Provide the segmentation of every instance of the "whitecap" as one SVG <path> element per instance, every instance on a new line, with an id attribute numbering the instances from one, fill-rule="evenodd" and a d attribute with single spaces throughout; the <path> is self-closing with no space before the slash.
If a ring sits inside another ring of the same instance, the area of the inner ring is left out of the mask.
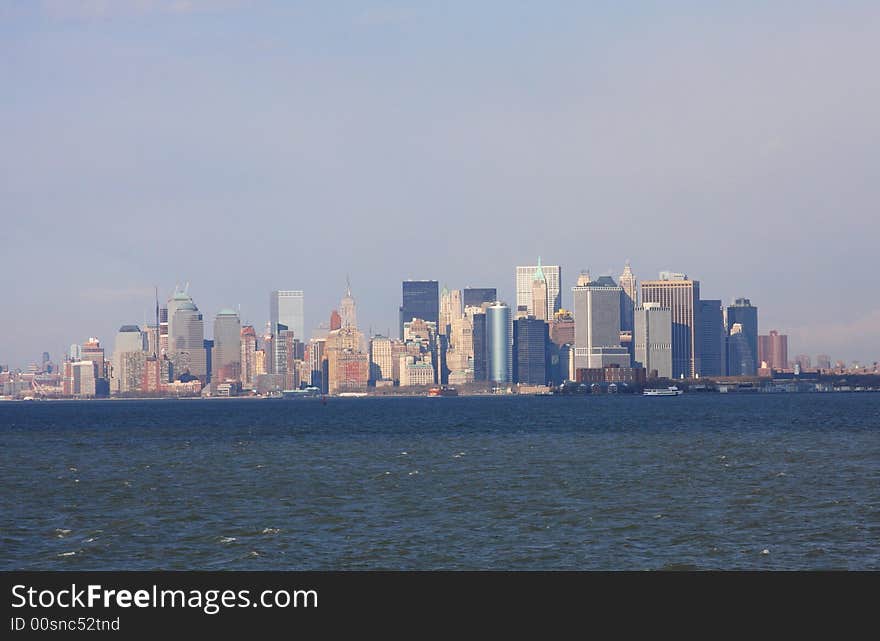
<path id="1" fill-rule="evenodd" d="M 409 476 L 418 475 L 420 471 L 416 470 L 408 473 Z"/>
<path id="2" fill-rule="evenodd" d="M 224 544 L 230 543 L 236 541 L 236 537 L 221 537 L 220 542 Z"/>
<path id="3" fill-rule="evenodd" d="M 69 534 L 73 531 L 69 529 L 57 528 L 56 527 L 55 532 L 58 538 L 63 538 Z"/>
<path id="4" fill-rule="evenodd" d="M 762 556 L 763 555 L 769 555 L 770 553 L 769 549 L 766 548 L 761 551 Z"/>
<path id="5" fill-rule="evenodd" d="M 271 528 L 267 527 L 262 530 L 262 534 L 272 535 L 276 534 L 280 532 L 280 528 Z"/>
<path id="6" fill-rule="evenodd" d="M 70 552 L 63 552 L 58 554 L 57 556 L 62 557 L 73 556 L 77 554 L 77 552 L 76 551 L 72 551 Z"/>

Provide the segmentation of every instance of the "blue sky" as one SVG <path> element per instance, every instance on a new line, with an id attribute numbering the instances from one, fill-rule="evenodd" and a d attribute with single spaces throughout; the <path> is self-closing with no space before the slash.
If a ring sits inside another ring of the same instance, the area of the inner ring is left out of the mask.
<path id="1" fill-rule="evenodd" d="M 243 321 L 265 324 L 271 288 L 305 289 L 308 327 L 317 325 L 339 301 L 349 273 L 363 326 L 382 332 L 396 328 L 401 278 L 435 278 L 451 287 L 494 286 L 510 300 L 515 264 L 561 264 L 567 288 L 582 268 L 618 274 L 627 258 L 640 280 L 667 268 L 699 278 L 705 298 L 749 297 L 760 309 L 761 332 L 774 328 L 790 333 L 790 351 L 869 361 L 880 359 L 880 303 L 876 297 L 880 188 L 880 5 L 875 2 L 606 2 L 299 3 L 222 0 L 9 0 L 0 4 L 0 209 L 4 314 L 0 315 L 0 362 L 19 366 L 96 334 L 111 349 L 116 328 L 149 314 L 154 283 L 166 297 L 177 281 L 186 282 L 209 322 L 220 307 L 241 305 Z"/>

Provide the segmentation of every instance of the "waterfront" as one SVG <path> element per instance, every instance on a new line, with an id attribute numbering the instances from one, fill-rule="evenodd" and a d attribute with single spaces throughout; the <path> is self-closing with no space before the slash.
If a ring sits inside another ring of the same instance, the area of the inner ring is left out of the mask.
<path id="1" fill-rule="evenodd" d="M 332 399 L 325 405 L 315 401 L 220 402 L 153 401 L 13 403 L 0 405 L 0 549 L 3 569 L 749 569 L 880 569 L 880 394 L 690 395 L 660 400 L 630 396 L 562 397 Z"/>

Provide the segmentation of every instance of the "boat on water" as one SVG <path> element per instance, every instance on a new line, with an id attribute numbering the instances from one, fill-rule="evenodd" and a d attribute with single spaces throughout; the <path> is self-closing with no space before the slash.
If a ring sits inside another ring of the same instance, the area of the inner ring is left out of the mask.
<path id="1" fill-rule="evenodd" d="M 677 396 L 683 394 L 683 390 L 681 390 L 676 386 L 671 386 L 665 389 L 645 389 L 643 392 L 643 396 Z"/>
<path id="2" fill-rule="evenodd" d="M 428 394 L 429 397 L 451 397 L 458 396 L 458 392 L 456 388 L 444 385 L 442 386 L 436 386 L 429 389 Z"/>

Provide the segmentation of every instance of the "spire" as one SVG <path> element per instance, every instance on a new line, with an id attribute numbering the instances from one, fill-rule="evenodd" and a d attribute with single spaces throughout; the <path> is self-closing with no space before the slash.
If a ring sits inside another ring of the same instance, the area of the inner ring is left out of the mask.
<path id="1" fill-rule="evenodd" d="M 348 274 L 346 276 L 346 295 L 347 297 L 351 297 L 351 293 L 350 278 Z"/>
<path id="2" fill-rule="evenodd" d="M 547 281 L 543 271 L 541 262 L 541 258 L 542 257 L 538 256 L 538 262 L 536 270 L 533 279 L 537 281 Z"/>

